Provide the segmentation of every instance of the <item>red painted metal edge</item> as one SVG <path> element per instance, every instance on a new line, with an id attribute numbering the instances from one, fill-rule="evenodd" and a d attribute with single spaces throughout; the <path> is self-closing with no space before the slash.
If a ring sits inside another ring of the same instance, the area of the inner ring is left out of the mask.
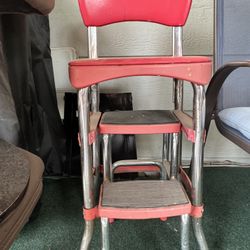
<path id="1" fill-rule="evenodd" d="M 136 65 L 106 65 L 90 66 L 86 65 L 82 66 L 78 66 L 70 65 L 69 69 L 70 79 L 72 86 L 78 89 L 87 87 L 92 85 L 110 80 L 124 77 L 135 76 L 161 76 L 180 79 L 181 80 L 185 80 L 194 84 L 207 85 L 211 77 L 211 62 L 205 62 L 207 63 L 169 64 L 158 64 Z"/>
<path id="2" fill-rule="evenodd" d="M 170 124 L 144 125 L 121 125 L 105 124 L 101 123 L 99 126 L 100 131 L 99 129 L 100 134 L 153 134 L 172 133 L 176 133 L 180 132 L 180 124 L 178 123 L 174 124 Z"/>
<path id="3" fill-rule="evenodd" d="M 85 220 L 88 221 L 94 220 L 94 219 L 98 217 L 98 209 L 99 208 L 95 207 L 91 209 L 85 209 L 84 207 L 83 211 L 83 215 Z"/>
<path id="4" fill-rule="evenodd" d="M 195 141 L 195 132 L 194 130 L 187 127 L 182 126 L 182 130 L 184 133 L 188 141 L 191 141 L 193 144 Z"/>
<path id="5" fill-rule="evenodd" d="M 89 133 L 89 145 L 93 144 L 95 142 L 97 134 L 96 130 L 92 131 Z"/>
<path id="6" fill-rule="evenodd" d="M 91 209 L 83 209 L 83 213 L 85 221 L 90 221 L 96 218 L 100 217 L 104 217 L 108 218 L 112 220 L 117 219 L 128 219 L 133 220 L 138 219 L 136 220 L 143 219 L 158 219 L 165 220 L 169 217 L 179 216 L 185 214 L 189 214 L 193 217 L 197 218 L 201 218 L 203 214 L 204 209 L 203 205 L 201 206 L 193 206 L 190 202 L 186 204 L 179 205 L 166 207 L 156 208 L 125 208 L 103 207 L 101 204 L 102 198 L 101 200 L 102 194 L 102 187 L 101 189 L 99 203 L 98 207 L 95 207 Z"/>
<path id="7" fill-rule="evenodd" d="M 193 217 L 197 218 L 201 218 L 203 214 L 204 210 L 204 206 L 202 205 L 200 206 L 192 206 L 191 213 L 189 214 Z"/>
<path id="8" fill-rule="evenodd" d="M 152 166 L 121 166 L 117 167 L 114 171 L 114 173 L 125 173 L 142 172 L 158 172 L 160 171 L 159 167 L 153 166 L 155 165 L 150 165 Z"/>
<path id="9" fill-rule="evenodd" d="M 184 171 L 181 166 L 180 169 L 181 180 L 186 190 L 189 194 L 191 194 L 192 188 L 192 183 L 185 171 Z M 203 205 L 201 206 L 194 206 L 192 205 L 190 216 L 197 218 L 201 218 L 203 214 L 204 210 L 204 206 Z"/>
<path id="10" fill-rule="evenodd" d="M 92 145 L 96 140 L 97 135 L 97 131 L 95 130 L 93 131 L 91 131 L 88 135 L 88 141 L 89 145 Z M 81 144 L 80 133 L 78 133 L 78 143 L 81 148 Z"/>
<path id="11" fill-rule="evenodd" d="M 173 206 L 158 208 L 122 208 L 102 207 L 100 204 L 98 208 L 99 212 L 98 212 L 100 217 L 104 217 L 114 219 L 131 219 L 131 220 L 135 219 L 139 220 L 140 219 L 148 219 L 165 218 L 183 215 L 184 214 L 190 214 L 192 209 L 191 205 L 192 204 L 188 203 L 186 204 Z"/>
<path id="12" fill-rule="evenodd" d="M 186 127 L 182 126 L 182 128 L 181 128 L 185 135 L 188 141 L 192 141 L 190 142 L 195 143 L 195 131 L 193 129 Z M 204 132 L 204 136 L 203 136 L 204 138 L 203 139 L 205 143 L 206 137 L 206 132 Z"/>

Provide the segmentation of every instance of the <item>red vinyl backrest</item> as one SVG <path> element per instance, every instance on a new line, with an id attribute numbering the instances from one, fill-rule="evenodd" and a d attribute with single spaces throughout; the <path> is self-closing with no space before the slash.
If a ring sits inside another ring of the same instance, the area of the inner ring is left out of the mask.
<path id="1" fill-rule="evenodd" d="M 84 22 L 86 26 L 101 26 L 119 22 L 130 21 L 145 21 L 158 23 L 169 26 L 181 26 L 185 25 L 191 6 L 192 0 L 78 0 L 82 17 Z"/>

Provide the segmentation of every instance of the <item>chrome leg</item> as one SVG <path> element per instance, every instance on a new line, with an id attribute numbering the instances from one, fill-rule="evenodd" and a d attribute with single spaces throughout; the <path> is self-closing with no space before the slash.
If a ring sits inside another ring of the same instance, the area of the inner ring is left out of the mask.
<path id="1" fill-rule="evenodd" d="M 110 181 L 110 180 L 111 173 L 110 168 L 111 163 L 110 165 L 111 158 L 110 160 L 111 155 L 110 150 L 110 135 L 106 134 L 104 134 L 103 137 L 103 163 L 104 171 L 103 175 L 104 177 L 104 181 Z"/>
<path id="2" fill-rule="evenodd" d="M 173 134 L 169 134 L 169 139 L 168 143 L 169 153 L 168 160 L 171 161 L 171 153 L 169 152 L 172 152 L 173 146 Z"/>
<path id="3" fill-rule="evenodd" d="M 92 166 L 92 161 L 91 148 L 89 144 L 89 113 L 89 88 L 85 88 L 78 91 L 78 99 L 79 121 L 80 139 L 81 143 L 80 152 L 81 161 L 82 175 L 83 199 L 84 203 L 84 209 L 90 209 L 94 207 L 94 186 Z M 81 246 L 81 249 L 88 249 L 89 244 L 91 240 L 93 232 L 93 222 L 86 221 L 85 225 L 85 229 Z"/>
<path id="4" fill-rule="evenodd" d="M 190 222 L 190 216 L 187 214 L 181 216 L 181 250 L 189 250 L 189 238 Z"/>
<path id="5" fill-rule="evenodd" d="M 85 229 L 82 240 L 80 250 L 88 250 L 92 237 L 94 228 L 94 221 L 85 221 Z"/>
<path id="6" fill-rule="evenodd" d="M 202 226 L 202 219 L 200 218 L 192 218 L 192 222 L 194 233 L 200 249 L 203 250 L 207 250 L 209 249 L 206 241 Z"/>
<path id="7" fill-rule="evenodd" d="M 109 167 L 110 181 L 113 181 L 113 172 L 112 174 L 113 170 L 112 172 L 113 167 L 112 164 L 112 135 L 109 135 L 108 150 L 108 163 Z"/>
<path id="8" fill-rule="evenodd" d="M 182 56 L 183 54 L 183 28 L 181 27 L 173 27 L 173 56 Z M 182 80 L 174 79 L 174 98 L 175 110 L 183 110 L 183 82 Z M 178 165 L 180 166 L 182 162 L 181 163 L 182 157 L 182 133 L 180 133 L 179 136 L 178 156 Z"/>
<path id="9" fill-rule="evenodd" d="M 169 168 L 170 158 L 169 156 L 170 152 L 170 134 L 163 134 L 163 140 L 162 157 L 162 162 L 166 170 L 167 176 L 166 174 L 166 179 L 169 179 L 170 173 L 170 166 Z"/>
<path id="10" fill-rule="evenodd" d="M 100 181 L 100 156 L 99 152 L 100 148 L 100 141 L 99 136 L 97 133 L 96 139 L 92 146 L 93 162 L 93 167 L 95 171 L 94 179 L 94 183 L 96 198 L 97 201 L 99 194 L 98 190 Z M 94 112 L 98 112 L 99 110 L 99 87 L 98 85 L 94 85 L 90 87 L 91 91 L 91 111 Z"/>
<path id="11" fill-rule="evenodd" d="M 101 218 L 101 223 L 102 239 L 102 250 L 108 250 L 109 248 L 109 223 L 108 218 Z"/>
<path id="12" fill-rule="evenodd" d="M 173 133 L 172 138 L 172 143 L 171 160 L 170 177 L 172 179 L 177 179 L 178 175 L 178 171 L 179 167 L 178 162 L 178 155 L 179 139 L 179 134 L 177 133 Z"/>
<path id="13" fill-rule="evenodd" d="M 183 82 L 184 81 L 175 79 L 175 110 L 183 110 Z M 182 163 L 182 132 L 180 132 L 179 135 L 178 152 L 178 156 L 177 154 L 178 159 L 177 164 L 180 166 Z"/>
<path id="14" fill-rule="evenodd" d="M 100 156 L 99 152 L 100 148 L 99 149 L 100 141 L 98 133 L 96 139 L 97 140 L 93 143 L 92 147 L 93 159 L 93 167 L 95 171 L 94 180 L 95 198 L 95 200 L 98 200 L 99 192 L 100 178 Z"/>
<path id="15" fill-rule="evenodd" d="M 118 167 L 121 166 L 151 166 L 153 165 L 158 167 L 161 175 L 161 180 L 166 180 L 168 179 L 168 175 L 166 169 L 166 167 L 163 162 L 151 160 L 140 160 L 136 159 L 138 160 L 123 160 L 117 161 L 112 164 L 111 176 L 113 176 L 113 174 Z"/>
<path id="16" fill-rule="evenodd" d="M 163 134 L 163 147 L 162 156 L 162 160 L 165 161 L 165 160 L 169 161 L 169 141 L 170 137 L 169 139 L 169 134 Z"/>
<path id="17" fill-rule="evenodd" d="M 203 203 L 203 199 L 202 195 L 203 191 L 203 182 L 202 178 L 203 168 L 203 160 L 204 138 L 204 133 L 205 111 L 205 90 L 204 86 L 198 85 L 193 84 L 194 92 L 193 111 L 193 115 L 195 134 L 195 141 L 193 145 L 192 156 L 191 176 L 192 180 L 192 185 L 193 185 L 191 197 L 192 197 L 192 204 L 195 206 L 201 206 Z M 201 218 L 193 218 L 193 226 L 196 239 L 199 245 L 202 250 L 208 249 L 205 237 L 203 231 L 201 222 Z"/>

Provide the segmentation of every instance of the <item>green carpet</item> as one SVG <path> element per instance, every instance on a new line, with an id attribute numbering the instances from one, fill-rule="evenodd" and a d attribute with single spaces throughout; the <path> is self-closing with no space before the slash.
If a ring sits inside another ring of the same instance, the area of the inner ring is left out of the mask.
<path id="1" fill-rule="evenodd" d="M 208 243 L 210 249 L 235 250 L 250 249 L 250 180 L 250 168 L 206 168 L 204 171 L 204 196 L 205 210 L 203 224 L 205 233 Z M 14 243 L 11 250 L 39 250 L 45 249 L 52 250 L 56 249 L 64 250 L 79 249 L 81 239 L 83 230 L 83 222 L 81 214 L 81 186 L 80 179 L 76 178 L 57 179 L 45 179 L 44 184 L 44 190 L 41 208 L 37 212 L 38 216 L 28 223 L 22 231 L 19 237 Z M 131 250 L 162 250 L 168 249 L 172 250 L 179 249 L 180 230 L 178 218 L 171 218 L 165 222 L 158 220 L 130 221 L 117 221 L 110 226 L 110 231 L 111 249 L 118 250 L 128 249 Z M 91 249 L 100 249 L 101 245 L 100 238 L 100 222 L 97 220 L 93 239 L 91 245 Z M 197 249 L 193 235 L 191 232 L 191 245 L 190 249 Z"/>

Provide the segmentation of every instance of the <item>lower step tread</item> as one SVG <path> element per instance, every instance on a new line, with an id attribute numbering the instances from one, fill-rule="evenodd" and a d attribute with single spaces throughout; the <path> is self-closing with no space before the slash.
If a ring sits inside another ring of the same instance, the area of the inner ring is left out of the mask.
<path id="1" fill-rule="evenodd" d="M 149 180 L 145 181 L 135 181 L 113 182 L 107 182 L 103 184 L 102 206 L 105 207 L 128 208 L 150 208 L 165 207 L 177 205 L 181 205 L 188 204 L 189 200 L 182 185 L 176 180 Z"/>

